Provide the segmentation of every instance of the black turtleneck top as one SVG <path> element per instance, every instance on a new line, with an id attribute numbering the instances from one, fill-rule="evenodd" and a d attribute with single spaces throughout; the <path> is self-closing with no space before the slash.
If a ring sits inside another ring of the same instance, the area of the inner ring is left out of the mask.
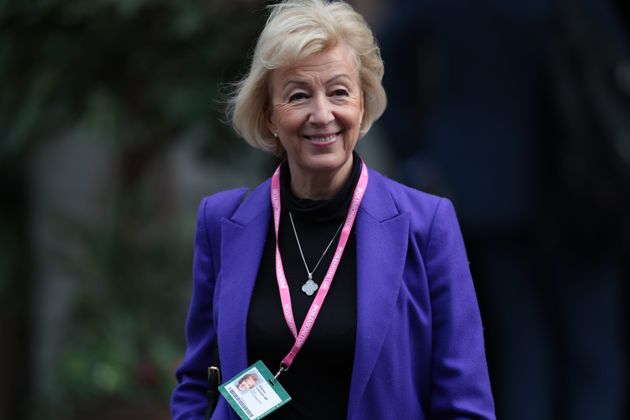
<path id="1" fill-rule="evenodd" d="M 270 415 L 268 419 L 342 419 L 346 418 L 355 346 L 357 304 L 356 293 L 356 241 L 353 228 L 333 282 L 319 315 L 307 340 L 290 368 L 278 378 L 292 398 L 290 402 Z M 308 267 L 312 270 L 346 216 L 354 189 L 360 176 L 361 160 L 355 153 L 350 177 L 340 191 L 329 200 L 310 200 L 297 198 L 290 190 L 291 179 L 288 164 L 283 166 L 281 174 L 281 216 L 279 232 L 279 246 L 291 297 L 296 325 L 299 330 L 315 295 L 308 296 L 300 289 L 308 278 L 289 218 L 291 212 Z M 249 364 L 261 359 L 275 374 L 281 361 L 293 346 L 294 340 L 283 316 L 275 271 L 275 237 L 272 219 L 270 225 L 248 314 L 247 335 Z M 338 234 L 312 277 L 318 286 L 327 272 L 339 239 Z"/>

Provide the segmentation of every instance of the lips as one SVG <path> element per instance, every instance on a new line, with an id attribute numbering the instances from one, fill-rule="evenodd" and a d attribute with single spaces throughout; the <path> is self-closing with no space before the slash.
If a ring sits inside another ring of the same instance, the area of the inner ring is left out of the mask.
<path id="1" fill-rule="evenodd" d="M 337 136 L 341 133 L 324 133 L 326 134 L 322 134 L 304 135 L 303 137 L 310 141 L 314 143 L 321 144 L 325 144 L 336 141 Z"/>

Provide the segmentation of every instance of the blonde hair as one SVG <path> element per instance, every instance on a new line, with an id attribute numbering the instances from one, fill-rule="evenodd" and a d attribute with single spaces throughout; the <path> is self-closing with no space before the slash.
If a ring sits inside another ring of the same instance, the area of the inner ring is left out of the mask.
<path id="1" fill-rule="evenodd" d="M 251 145 L 262 150 L 278 154 L 277 140 L 270 131 L 267 124 L 269 97 L 269 74 L 274 69 L 292 64 L 303 58 L 343 42 L 354 52 L 357 60 L 360 83 L 364 99 L 364 115 L 361 124 L 360 135 L 365 134 L 375 120 L 381 116 L 386 106 L 386 96 L 381 83 L 384 70 L 379 48 L 371 30 L 361 15 L 356 12 L 346 3 L 342 1 L 331 2 L 326 0 L 288 0 L 268 7 L 272 10 L 257 41 L 250 69 L 247 75 L 237 83 L 228 103 L 228 115 L 236 132 L 240 135 Z"/>

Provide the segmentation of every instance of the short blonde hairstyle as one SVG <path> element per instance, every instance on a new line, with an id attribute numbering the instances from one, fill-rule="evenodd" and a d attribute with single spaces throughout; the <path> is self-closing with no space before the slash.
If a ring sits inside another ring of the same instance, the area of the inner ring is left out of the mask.
<path id="1" fill-rule="evenodd" d="M 269 78 L 271 71 L 280 67 L 289 66 L 303 58 L 334 46 L 341 42 L 346 43 L 355 54 L 357 61 L 360 81 L 364 102 L 364 113 L 359 134 L 364 135 L 369 129 L 374 121 L 381 116 L 386 106 L 386 95 L 381 83 L 384 70 L 379 48 L 371 30 L 361 15 L 356 12 L 346 3 L 342 1 L 331 2 L 326 0 L 288 0 L 269 7 L 271 11 L 264 28 L 257 41 L 249 73 L 237 83 L 228 103 L 228 115 L 236 132 L 240 135 L 251 145 L 262 150 L 278 154 L 281 149 L 267 125 L 270 99 Z"/>

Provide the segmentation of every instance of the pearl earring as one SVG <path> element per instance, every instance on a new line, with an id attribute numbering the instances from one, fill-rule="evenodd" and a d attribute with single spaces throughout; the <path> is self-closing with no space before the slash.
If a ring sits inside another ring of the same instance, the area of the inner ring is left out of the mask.
<path id="1" fill-rule="evenodd" d="M 273 134 L 276 139 L 278 136 L 278 135 L 275 131 Z"/>

